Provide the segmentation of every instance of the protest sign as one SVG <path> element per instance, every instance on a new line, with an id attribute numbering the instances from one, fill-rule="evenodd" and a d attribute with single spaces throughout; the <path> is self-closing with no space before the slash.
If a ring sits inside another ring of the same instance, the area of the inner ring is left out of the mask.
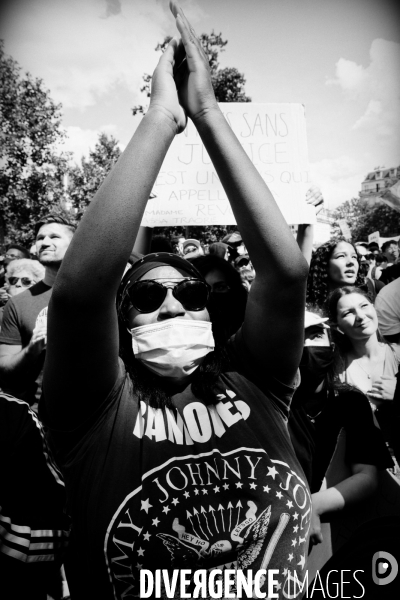
<path id="1" fill-rule="evenodd" d="M 305 195 L 311 184 L 309 172 L 304 106 L 298 104 L 219 103 L 221 110 L 245 151 L 269 187 L 287 222 L 293 224 L 315 222 L 315 211 L 305 203 Z M 217 225 L 232 225 L 236 222 L 225 192 L 193 123 L 189 120 L 188 125 L 183 133 L 175 137 L 161 168 L 153 189 L 156 198 L 149 200 L 141 225 L 149 227 L 164 226 Z"/>
<path id="2" fill-rule="evenodd" d="M 375 242 L 379 245 L 380 244 L 380 240 L 379 231 L 376 231 L 368 235 L 368 242 L 370 243 Z"/>
<path id="3" fill-rule="evenodd" d="M 351 232 L 351 231 L 347 222 L 345 219 L 340 219 L 342 220 L 338 220 L 338 223 L 342 232 L 343 236 L 346 240 L 351 240 L 352 235 Z"/>

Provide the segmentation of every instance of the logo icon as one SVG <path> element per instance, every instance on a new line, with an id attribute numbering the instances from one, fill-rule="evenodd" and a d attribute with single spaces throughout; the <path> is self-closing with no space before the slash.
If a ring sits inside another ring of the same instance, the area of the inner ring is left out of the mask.
<path id="1" fill-rule="evenodd" d="M 378 551 L 373 555 L 372 562 L 372 578 L 374 583 L 380 586 L 390 584 L 395 579 L 398 573 L 398 562 L 392 554 L 384 551 Z"/>

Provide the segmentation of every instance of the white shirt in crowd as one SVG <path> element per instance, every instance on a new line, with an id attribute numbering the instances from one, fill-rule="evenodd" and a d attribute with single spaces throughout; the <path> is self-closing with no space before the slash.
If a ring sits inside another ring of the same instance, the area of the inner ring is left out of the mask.
<path id="1" fill-rule="evenodd" d="M 400 333 L 400 277 L 383 287 L 378 295 L 375 302 L 375 306 L 378 318 L 380 332 L 384 335 L 392 335 Z"/>

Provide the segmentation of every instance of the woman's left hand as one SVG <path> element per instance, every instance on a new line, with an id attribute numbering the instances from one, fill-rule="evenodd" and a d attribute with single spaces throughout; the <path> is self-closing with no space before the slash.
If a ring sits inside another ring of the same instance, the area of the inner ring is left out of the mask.
<path id="1" fill-rule="evenodd" d="M 369 390 L 367 395 L 377 400 L 393 400 L 394 395 L 396 386 L 396 377 L 386 377 L 382 376 L 381 378 L 377 380 L 373 383 L 370 392 Z"/>

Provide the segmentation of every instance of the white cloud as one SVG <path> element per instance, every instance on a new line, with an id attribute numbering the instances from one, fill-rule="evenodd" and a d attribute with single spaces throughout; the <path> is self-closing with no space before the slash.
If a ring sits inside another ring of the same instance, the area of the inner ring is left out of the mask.
<path id="1" fill-rule="evenodd" d="M 353 130 L 360 130 L 368 128 L 375 131 L 380 136 L 389 137 L 397 134 L 400 127 L 400 44 L 382 39 L 375 39 L 372 43 L 370 50 L 370 62 L 368 66 L 364 67 L 344 58 L 340 59 L 336 64 L 336 78 L 327 80 L 327 85 L 338 85 L 348 94 L 350 99 L 358 104 L 362 113 L 352 126 Z"/>
<path id="2" fill-rule="evenodd" d="M 333 210 L 340 204 L 354 197 L 358 197 L 358 193 L 361 189 L 361 183 L 364 179 L 367 172 L 362 162 L 347 155 L 343 155 L 339 157 L 331 159 L 326 159 L 310 164 L 311 178 L 314 184 L 319 186 L 323 194 L 326 208 Z"/>
<path id="3" fill-rule="evenodd" d="M 348 60 L 341 58 L 336 64 L 336 78 L 327 80 L 327 85 L 340 85 L 345 91 L 357 90 L 362 83 L 365 81 L 366 75 L 365 69 L 360 65 Z"/>
<path id="4" fill-rule="evenodd" d="M 73 162 L 80 163 L 82 156 L 88 157 L 90 150 L 94 149 L 99 137 L 99 133 L 102 132 L 106 133 L 115 137 L 116 129 L 114 125 L 111 124 L 102 126 L 99 130 L 84 129 L 75 126 L 71 126 L 66 128 L 67 137 L 65 138 L 64 143 L 58 146 L 58 152 L 73 152 Z M 124 147 L 120 144 L 119 144 L 122 151 Z"/>
<path id="5" fill-rule="evenodd" d="M 8 5 L 0 32 L 0 37 L 4 37 L 6 51 L 20 63 L 24 70 L 28 70 L 34 75 L 43 78 L 53 97 L 58 102 L 62 102 L 65 108 L 84 108 L 96 104 L 101 96 L 110 91 L 118 84 L 126 85 L 132 94 L 132 103 L 139 101 L 143 72 L 152 72 L 159 58 L 154 51 L 157 42 L 162 41 L 167 34 L 175 34 L 174 20 L 168 9 L 168 2 L 164 0 L 59 0 L 15 0 Z M 203 13 L 193 1 L 187 0 L 182 3 L 189 15 L 195 20 Z"/>

